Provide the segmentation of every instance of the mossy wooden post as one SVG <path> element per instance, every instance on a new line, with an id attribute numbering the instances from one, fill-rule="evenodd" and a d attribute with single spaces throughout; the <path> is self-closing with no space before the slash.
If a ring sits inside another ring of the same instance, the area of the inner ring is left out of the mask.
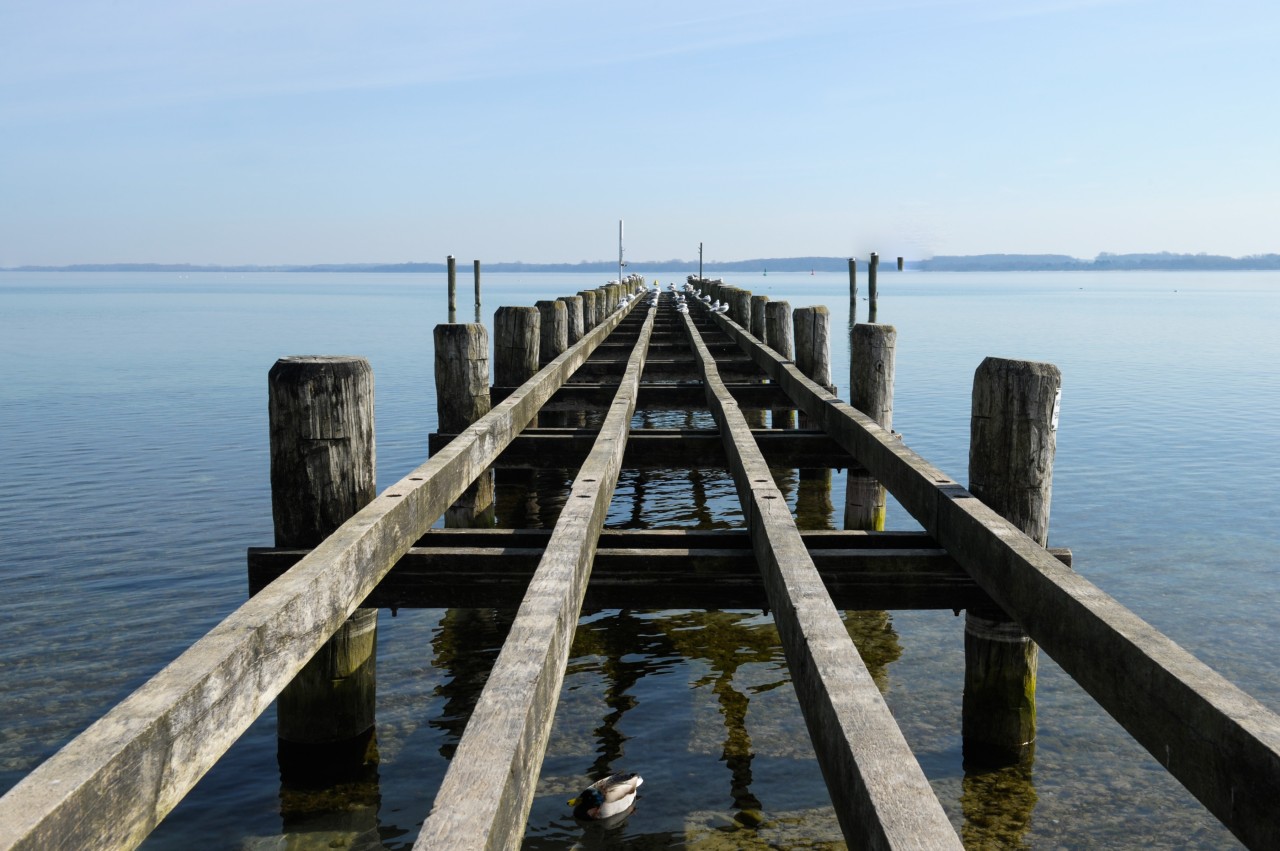
<path id="1" fill-rule="evenodd" d="M 482 322 L 481 278 L 481 261 L 477 259 L 473 261 L 474 283 L 474 294 L 475 322 L 478 323 Z"/>
<path id="2" fill-rule="evenodd" d="M 452 323 L 456 323 L 456 261 L 453 255 L 447 256 L 447 296 L 448 322 Z"/>
<path id="3" fill-rule="evenodd" d="M 796 366 L 803 374 L 829 390 L 833 390 L 829 350 L 830 318 L 828 308 L 820 305 L 796 309 L 793 314 L 795 360 Z M 830 528 L 829 521 L 815 526 L 815 518 L 829 517 L 832 509 L 830 496 L 832 471 L 830 467 L 800 469 L 798 473 L 802 493 L 811 509 L 806 524 L 810 528 Z M 798 417 L 800 427 L 808 427 L 807 417 L 802 414 Z"/>
<path id="4" fill-rule="evenodd" d="M 855 324 L 852 330 L 850 344 L 850 383 L 848 391 L 851 405 L 874 420 L 887 431 L 892 430 L 896 337 L 896 330 L 893 326 L 876 324 Z M 885 488 L 875 477 L 850 470 L 847 475 L 844 526 L 845 530 L 884 531 L 887 498 Z"/>
<path id="5" fill-rule="evenodd" d="M 489 376 L 489 338 L 485 327 L 479 323 L 437 325 L 434 330 L 434 366 L 439 432 L 458 434 L 490 411 Z M 445 513 L 445 525 L 451 529 L 493 525 L 493 472 L 486 469 L 450 507 Z"/>
<path id="6" fill-rule="evenodd" d="M 599 318 L 597 315 L 597 292 L 593 290 L 585 290 L 578 293 L 582 300 L 583 326 L 585 332 L 589 332 L 595 328 L 599 323 Z"/>
<path id="7" fill-rule="evenodd" d="M 1061 372 L 1053 364 L 986 358 L 975 373 L 972 398 L 969 491 L 1041 545 L 1047 545 L 1053 462 L 1056 445 L 1057 408 L 1061 384 Z M 1036 736 L 1035 691 L 1039 648 L 1001 611 L 993 607 L 984 611 L 968 610 L 965 620 L 965 683 L 962 710 L 964 759 L 972 767 L 1015 764 L 1028 750 Z"/>
<path id="8" fill-rule="evenodd" d="M 268 393 L 272 503 L 276 547 L 313 548 L 376 496 L 373 372 L 367 360 L 357 357 L 304 356 L 281 358 L 268 373 Z M 376 650 L 377 609 L 357 609 L 277 698 L 278 759 L 284 781 L 342 779 L 358 774 L 365 764 L 375 760 Z"/>
<path id="9" fill-rule="evenodd" d="M 868 322 L 875 323 L 877 315 L 877 303 L 878 291 L 877 287 L 879 255 L 873 251 L 870 255 L 870 260 L 868 270 L 869 307 L 868 316 Z"/>
<path id="10" fill-rule="evenodd" d="M 770 301 L 766 306 L 766 344 L 782 357 L 790 361 L 794 359 L 794 351 L 792 339 L 793 329 L 790 303 L 785 301 Z M 776 429 L 795 428 L 795 410 L 775 409 L 772 414 L 772 426 Z"/>
<path id="11" fill-rule="evenodd" d="M 566 296 L 561 299 L 566 304 L 567 332 L 567 339 L 569 347 L 575 344 L 585 335 L 585 324 L 583 304 L 583 298 L 578 295 Z"/>

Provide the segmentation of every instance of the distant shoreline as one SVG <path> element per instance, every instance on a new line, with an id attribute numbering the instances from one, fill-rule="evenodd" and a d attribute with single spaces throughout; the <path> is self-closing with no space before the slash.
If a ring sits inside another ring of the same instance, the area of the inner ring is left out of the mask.
<path id="1" fill-rule="evenodd" d="M 984 272 L 1014 271 L 1243 271 L 1280 270 L 1280 254 L 1253 255 L 1239 258 L 1202 254 L 1177 254 L 1164 252 L 1151 254 L 1101 254 L 1089 261 L 1064 255 L 997 254 L 938 256 L 922 260 L 905 260 L 904 268 L 917 271 Z M 0 272 L 146 272 L 189 273 L 216 272 L 445 273 L 446 263 L 408 262 L 396 264 L 378 263 L 286 265 L 225 265 L 141 263 L 75 264 L 60 266 L 30 265 L 0 268 Z M 772 258 L 702 263 L 703 274 L 770 271 L 783 272 L 847 272 L 848 257 L 799 257 L 795 258 Z M 612 261 L 569 263 L 528 263 L 517 261 L 482 264 L 482 272 L 616 273 L 619 265 Z M 697 261 L 669 260 L 661 261 L 632 261 L 627 265 L 635 269 L 698 271 Z M 883 264 L 888 271 L 896 267 L 896 258 L 884 257 Z M 867 258 L 857 258 L 859 270 L 866 273 Z M 469 274 L 466 264 L 460 264 L 459 276 Z"/>

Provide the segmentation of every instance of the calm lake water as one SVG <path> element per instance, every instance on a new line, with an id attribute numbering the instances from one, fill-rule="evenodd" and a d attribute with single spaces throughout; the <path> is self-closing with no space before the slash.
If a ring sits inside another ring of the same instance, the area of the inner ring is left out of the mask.
<path id="1" fill-rule="evenodd" d="M 0 542 L 0 792 L 7 789 L 246 599 L 245 548 L 273 542 L 268 473 L 266 374 L 277 357 L 294 354 L 358 354 L 370 359 L 376 375 L 378 478 L 386 487 L 422 461 L 435 420 L 430 330 L 445 317 L 444 275 L 2 273 L 0 277 L 0 352 L 10 367 L 0 391 Z M 898 328 L 895 427 L 914 450 L 965 482 L 973 370 L 988 355 L 1049 361 L 1063 369 L 1063 386 L 1050 542 L 1074 550 L 1075 569 L 1271 708 L 1280 711 L 1280 662 L 1273 648 L 1280 622 L 1280 273 L 900 273 L 882 272 L 879 320 Z M 611 611 L 583 613 L 529 829 L 528 848 L 838 848 L 839 832 L 816 767 L 771 621 L 759 612 Z M 1224 848 L 1237 842 L 1045 656 L 1039 688 L 1040 734 L 1033 763 L 1016 770 L 965 777 L 959 743 L 964 621 L 947 611 L 849 614 L 849 627 L 958 832 L 974 848 Z M 327 795 L 282 794 L 276 765 L 273 711 L 261 717 L 145 844 L 148 849 L 409 848 L 426 813 L 511 613 L 431 610 L 380 615 L 378 776 Z M 575 825 L 564 799 L 605 767 L 638 771 L 646 777 L 639 807 L 620 830 L 598 836 Z M 847 387 L 847 278 L 842 275 L 741 275 L 725 281 L 798 305 L 826 304 L 833 312 L 835 381 Z M 685 481 L 623 474 L 609 522 L 689 527 L 703 522 Z M 526 304 L 605 283 L 597 275 L 485 275 L 485 322 L 499 304 Z M 708 470 L 700 483 L 720 525 L 742 525 L 727 475 Z M 829 523 L 822 501 L 805 504 L 807 523 Z M 919 528 L 895 506 L 889 528 Z M 686 273 L 638 270 L 665 283 Z M 842 505 L 842 475 L 836 474 L 832 503 Z"/>

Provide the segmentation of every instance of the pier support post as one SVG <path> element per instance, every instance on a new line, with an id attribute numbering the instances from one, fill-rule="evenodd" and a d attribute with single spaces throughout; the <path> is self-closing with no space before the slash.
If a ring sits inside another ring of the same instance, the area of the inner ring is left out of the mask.
<path id="1" fill-rule="evenodd" d="M 849 324 L 851 328 L 857 323 L 857 262 L 855 258 L 849 258 L 848 263 L 849 285 Z"/>
<path id="2" fill-rule="evenodd" d="M 893 326 L 874 324 L 855 324 L 852 329 L 850 345 L 850 404 L 874 420 L 888 432 L 892 429 L 896 336 L 896 330 Z M 844 526 L 845 530 L 884 531 L 887 499 L 885 488 L 875 477 L 850 470 L 847 475 Z"/>
<path id="3" fill-rule="evenodd" d="M 569 346 L 576 344 L 585 335 L 585 324 L 583 298 L 578 295 L 566 296 L 561 299 L 566 304 L 567 334 L 567 342 Z"/>
<path id="4" fill-rule="evenodd" d="M 744 329 L 749 329 L 751 325 L 752 295 L 751 291 L 735 287 L 730 294 L 730 317 Z"/>
<path id="5" fill-rule="evenodd" d="M 766 344 L 786 360 L 794 360 L 794 349 L 792 339 L 793 329 L 790 303 L 785 301 L 771 301 L 766 304 Z M 795 428 L 795 411 L 785 410 L 773 410 L 771 421 L 774 429 Z"/>
<path id="6" fill-rule="evenodd" d="M 1047 543 L 1053 462 L 1056 448 L 1056 413 L 1061 383 L 1061 372 L 1053 364 L 986 358 L 975 373 L 972 402 L 969 491 L 1044 547 Z M 964 759 L 967 765 L 985 767 L 1014 764 L 1027 753 L 1036 736 L 1035 691 L 1039 648 L 1001 611 L 993 607 L 985 611 L 967 611 L 965 633 L 965 683 L 962 710 Z"/>
<path id="7" fill-rule="evenodd" d="M 488 332 L 480 323 L 460 324 L 438 324 L 434 330 L 434 368 L 439 432 L 458 434 L 490 411 L 491 403 L 489 389 Z M 486 469 L 463 493 L 446 512 L 445 525 L 451 529 L 493 525 L 493 472 Z"/>
<path id="8" fill-rule="evenodd" d="M 276 547 L 313 548 L 376 496 L 374 444 L 374 389 L 372 369 L 364 357 L 282 357 L 268 375 L 272 504 Z M 277 698 L 278 755 L 282 777 L 287 782 L 335 780 L 356 776 L 367 763 L 377 761 L 375 734 L 377 609 L 357 609 Z"/>
<path id="9" fill-rule="evenodd" d="M 833 390 L 829 351 L 830 317 L 828 309 L 820 305 L 795 309 L 793 316 L 795 359 L 796 367 L 805 375 L 828 390 Z M 830 467 L 798 469 L 799 497 L 807 509 L 802 528 L 815 529 L 832 529 L 831 518 L 833 511 L 831 499 L 832 471 Z M 798 417 L 800 427 L 808 427 L 807 417 L 802 414 Z"/>
<path id="10" fill-rule="evenodd" d="M 481 261 L 477 259 L 473 261 L 474 285 L 474 302 L 475 316 L 474 320 L 477 324 L 482 322 L 481 276 Z"/>
<path id="11" fill-rule="evenodd" d="M 875 323 L 877 315 L 877 302 L 878 292 L 877 288 L 879 255 L 874 252 L 870 254 L 870 260 L 868 270 L 869 305 L 868 322 Z"/>
<path id="12" fill-rule="evenodd" d="M 600 320 L 597 314 L 597 292 L 594 290 L 585 290 L 578 293 L 582 300 L 583 322 L 584 332 L 590 332 L 598 325 Z"/>
<path id="13" fill-rule="evenodd" d="M 765 323 L 765 305 L 769 302 L 769 297 L 765 295 L 752 295 L 750 301 L 750 326 L 748 330 L 759 340 L 763 342 L 766 338 Z M 743 414 L 751 428 L 766 428 L 768 424 L 769 413 L 765 406 L 758 409 L 744 409 Z M 759 383 L 767 383 L 767 379 L 761 379 Z"/>
<path id="14" fill-rule="evenodd" d="M 568 347 L 568 311 L 564 300 L 541 300 L 535 303 L 541 317 L 540 346 L 539 356 L 540 366 L 545 366 L 565 351 Z"/>
<path id="15" fill-rule="evenodd" d="M 494 384 L 502 386 L 520 386 L 539 371 L 541 316 L 537 307 L 519 306 L 498 307 L 494 317 Z M 531 516 L 530 501 L 535 495 L 533 470 L 496 470 L 495 501 L 495 515 L 505 523 L 515 517 Z M 539 418 L 536 414 L 527 427 L 536 429 L 539 425 Z"/>
<path id="16" fill-rule="evenodd" d="M 456 323 L 456 261 L 454 255 L 448 255 L 447 260 L 447 302 L 448 322 L 452 323 Z"/>

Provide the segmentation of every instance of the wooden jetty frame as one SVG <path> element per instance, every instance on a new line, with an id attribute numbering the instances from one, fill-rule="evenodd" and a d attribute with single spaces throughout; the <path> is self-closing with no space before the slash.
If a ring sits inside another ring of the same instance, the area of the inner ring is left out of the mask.
<path id="1" fill-rule="evenodd" d="M 626 463 L 630 416 L 647 392 L 673 400 L 688 389 L 647 389 L 641 380 L 657 321 L 639 298 L 617 310 L 624 287 L 602 288 L 582 337 L 504 398 L 311 551 L 269 549 L 250 553 L 257 570 L 281 572 L 218 626 L 0 798 L 0 849 L 136 847 L 358 607 L 391 604 L 410 592 L 382 582 L 396 570 L 436 572 L 450 541 L 483 562 L 521 533 L 527 551 L 517 586 L 538 557 L 512 632 L 476 709 L 415 848 L 509 847 L 522 835 L 578 611 L 597 581 L 607 589 L 610 558 L 618 586 L 639 581 L 629 572 L 636 553 L 682 538 L 656 561 L 659 571 L 718 566 L 704 586 L 738 585 L 748 543 L 762 577 L 745 593 L 767 595 L 820 764 L 851 848 L 960 847 L 957 838 L 841 625 L 823 575 L 823 549 L 838 551 L 839 572 L 897 588 L 904 601 L 950 592 L 966 608 L 982 593 L 1037 642 L 1249 848 L 1280 847 L 1280 718 L 1072 571 L 1055 556 L 820 383 L 731 319 L 704 311 L 681 319 L 701 392 L 716 421 L 725 459 L 749 519 L 747 534 L 638 537 L 600 531 L 618 470 Z M 516 437 L 551 400 L 607 391 L 565 385 L 597 353 L 613 352 L 612 333 L 624 322 L 637 327 L 638 341 L 625 358 L 583 371 L 581 375 L 622 376 L 557 525 L 544 540 L 523 532 L 428 530 L 481 473 L 520 448 Z M 777 391 L 840 451 L 839 460 L 875 477 L 924 528 L 924 535 L 865 532 L 816 535 L 799 533 L 768 471 L 763 438 L 742 415 L 746 395 L 778 407 Z M 744 355 L 718 363 L 703 328 L 726 334 Z M 681 381 L 689 367 L 663 363 L 663 378 Z M 724 383 L 725 374 L 756 383 L 762 374 L 769 385 Z M 733 292 L 740 320 L 745 301 Z"/>

